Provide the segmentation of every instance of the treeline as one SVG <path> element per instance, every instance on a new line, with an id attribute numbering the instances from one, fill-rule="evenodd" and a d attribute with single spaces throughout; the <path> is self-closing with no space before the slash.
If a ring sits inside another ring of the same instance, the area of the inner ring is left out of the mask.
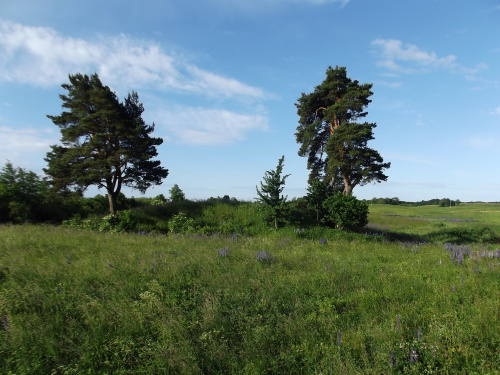
<path id="1" fill-rule="evenodd" d="M 373 198 L 367 202 L 377 204 L 402 205 L 413 206 L 436 205 L 443 207 L 457 206 L 462 203 L 459 199 L 452 200 L 449 198 L 440 198 L 442 199 L 437 198 L 428 200 L 422 200 L 418 202 L 413 202 L 403 201 L 396 197 L 391 198 Z"/>
<path id="2" fill-rule="evenodd" d="M 93 197 L 84 197 L 82 191 L 61 190 L 57 191 L 51 185 L 47 178 L 42 178 L 34 172 L 15 166 L 8 160 L 0 172 L 0 222 L 9 222 L 17 224 L 24 223 L 50 223 L 57 224 L 75 217 L 85 218 L 94 215 L 106 215 L 109 211 L 109 202 L 106 196 L 99 194 Z M 127 198 L 122 192 L 118 195 L 116 204 L 118 210 L 127 210 L 147 206 L 155 206 L 187 200 L 183 192 L 176 183 L 169 191 L 170 195 L 167 199 L 162 193 L 153 198 L 142 197 L 138 198 L 133 197 Z M 221 197 L 210 197 L 205 201 L 210 204 L 219 203 L 236 204 L 240 203 L 236 198 L 225 195 Z"/>

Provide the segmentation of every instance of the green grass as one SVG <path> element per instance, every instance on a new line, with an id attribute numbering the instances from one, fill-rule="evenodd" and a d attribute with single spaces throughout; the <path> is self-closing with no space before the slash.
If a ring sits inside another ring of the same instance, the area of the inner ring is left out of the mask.
<path id="1" fill-rule="evenodd" d="M 500 263 L 494 243 L 469 243 L 463 264 L 455 264 L 443 244 L 388 241 L 389 235 L 426 238 L 444 229 L 432 225 L 441 222 L 447 229 L 484 226 L 494 229 L 499 217 L 480 219 L 486 210 L 482 207 L 465 205 L 449 209 L 372 205 L 370 226 L 388 234 L 376 237 L 312 227 L 298 233 L 292 227 L 260 235 L 163 235 L 109 234 L 49 226 L 0 226 L 0 374 L 27 374 L 436 374 L 500 374 Z M 245 206 L 236 211 L 217 206 L 210 215 L 227 218 L 221 225 L 244 218 L 251 228 L 253 218 L 245 216 Z M 257 253 L 265 251 L 271 261 L 257 260 Z M 445 218 L 470 218 L 476 221 L 452 222 Z M 414 363 L 409 362 L 411 350 L 418 354 Z"/>
<path id="2" fill-rule="evenodd" d="M 423 241 L 444 243 L 446 242 L 464 244 L 475 243 L 500 244 L 500 204 L 468 203 L 453 207 L 421 206 L 412 207 L 404 206 L 382 205 L 375 204 L 370 206 L 369 223 L 369 229 L 390 234 L 394 238 L 400 239 L 413 238 Z"/>

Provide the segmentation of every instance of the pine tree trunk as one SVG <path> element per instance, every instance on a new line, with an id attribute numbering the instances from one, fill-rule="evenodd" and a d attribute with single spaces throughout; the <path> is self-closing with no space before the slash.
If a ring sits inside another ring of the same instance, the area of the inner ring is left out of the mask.
<path id="1" fill-rule="evenodd" d="M 344 188 L 344 195 L 348 196 L 352 195 L 352 191 L 353 189 L 352 185 L 346 184 Z"/>
<path id="2" fill-rule="evenodd" d="M 111 216 L 116 214 L 116 195 L 108 192 L 107 197 L 108 195 L 109 208 Z"/>

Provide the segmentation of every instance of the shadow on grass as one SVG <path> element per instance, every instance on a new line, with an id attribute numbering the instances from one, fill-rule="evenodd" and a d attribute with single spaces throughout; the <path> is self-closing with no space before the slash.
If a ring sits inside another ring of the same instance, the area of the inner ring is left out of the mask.
<path id="1" fill-rule="evenodd" d="M 415 242 L 442 243 L 465 244 L 478 243 L 500 245 L 500 235 L 495 232 L 491 227 L 476 225 L 478 226 L 459 228 L 443 228 L 421 235 L 417 235 L 387 230 L 369 228 L 369 231 L 373 234 L 384 236 L 388 241 Z"/>

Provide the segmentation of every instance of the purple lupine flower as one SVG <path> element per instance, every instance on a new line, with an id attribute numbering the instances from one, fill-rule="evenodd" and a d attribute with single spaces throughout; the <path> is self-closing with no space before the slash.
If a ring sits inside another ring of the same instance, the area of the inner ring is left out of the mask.
<path id="1" fill-rule="evenodd" d="M 256 257 L 258 261 L 265 261 L 270 262 L 275 260 L 275 258 L 271 253 L 270 251 L 268 254 L 268 252 L 264 250 L 256 253 Z"/>
<path id="2" fill-rule="evenodd" d="M 66 261 L 67 264 L 70 264 L 70 253 L 68 253 Z"/>
<path id="3" fill-rule="evenodd" d="M 398 314 L 397 318 L 397 322 L 398 332 L 400 331 L 400 315 Z"/>
<path id="4" fill-rule="evenodd" d="M 110 263 L 112 262 L 108 262 L 108 266 L 112 268 L 115 268 L 113 264 Z"/>
<path id="5" fill-rule="evenodd" d="M 6 315 L 5 314 L 2 318 L 2 325 L 5 331 L 8 331 L 9 326 L 8 321 L 8 319 Z"/>
<path id="6" fill-rule="evenodd" d="M 59 293 L 62 294 L 63 290 L 62 286 L 60 285 L 58 286 L 59 290 Z"/>
<path id="7" fill-rule="evenodd" d="M 327 243 L 327 239 L 319 239 L 319 243 L 322 244 L 326 244 Z"/>
<path id="8" fill-rule="evenodd" d="M 421 340 L 421 330 L 419 326 L 417 334 L 417 338 L 420 343 Z"/>
<path id="9" fill-rule="evenodd" d="M 229 255 L 229 252 L 228 247 L 224 247 L 226 248 L 217 249 L 216 252 L 217 250 L 217 256 L 220 257 L 224 257 Z"/>
<path id="10" fill-rule="evenodd" d="M 339 330 L 338 333 L 338 345 L 340 348 L 341 344 L 341 330 Z"/>
<path id="11" fill-rule="evenodd" d="M 410 350 L 410 360 L 411 364 L 415 364 L 414 363 L 416 359 L 416 355 L 412 347 Z"/>
<path id="12" fill-rule="evenodd" d="M 390 366 L 393 367 L 394 367 L 395 361 L 394 350 L 392 350 L 391 353 L 391 359 Z"/>

